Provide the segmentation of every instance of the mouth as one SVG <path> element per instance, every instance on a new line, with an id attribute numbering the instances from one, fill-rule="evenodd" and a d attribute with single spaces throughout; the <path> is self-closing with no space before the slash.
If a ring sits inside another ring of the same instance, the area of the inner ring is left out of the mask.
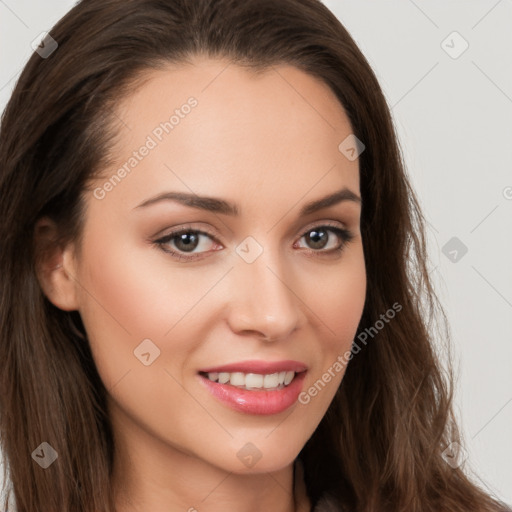
<path id="1" fill-rule="evenodd" d="M 286 361 L 271 363 L 256 361 L 250 361 L 211 368 L 207 368 L 197 372 L 201 382 L 215 399 L 234 410 L 248 414 L 265 415 L 277 414 L 291 407 L 297 400 L 302 388 L 307 369 L 304 364 L 293 361 Z"/>

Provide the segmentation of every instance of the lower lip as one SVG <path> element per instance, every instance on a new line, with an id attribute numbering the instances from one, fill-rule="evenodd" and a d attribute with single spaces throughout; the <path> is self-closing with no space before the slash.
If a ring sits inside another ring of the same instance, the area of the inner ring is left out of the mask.
<path id="1" fill-rule="evenodd" d="M 268 415 L 277 414 L 284 411 L 290 407 L 296 402 L 301 391 L 306 372 L 297 373 L 289 385 L 279 390 L 268 391 L 259 389 L 251 391 L 226 384 L 221 384 L 210 380 L 206 377 L 199 375 L 201 380 L 212 395 L 233 409 L 244 413 L 258 415 Z"/>

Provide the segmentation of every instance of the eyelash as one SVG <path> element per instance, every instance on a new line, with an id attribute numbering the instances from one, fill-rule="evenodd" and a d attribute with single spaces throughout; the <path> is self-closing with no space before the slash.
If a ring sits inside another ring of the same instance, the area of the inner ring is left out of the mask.
<path id="1" fill-rule="evenodd" d="M 203 257 L 204 252 L 191 255 L 186 255 L 182 252 L 178 252 L 164 247 L 168 243 L 180 235 L 187 233 L 200 234 L 212 238 L 215 242 L 215 234 L 205 231 L 186 226 L 184 226 L 153 242 L 157 246 L 166 253 L 179 260 L 186 261 L 196 260 Z M 329 250 L 318 250 L 310 249 L 308 252 L 320 257 L 340 254 L 348 243 L 352 242 L 354 235 L 348 230 L 329 223 L 325 223 L 312 227 L 307 230 L 300 236 L 299 240 L 309 233 L 313 231 L 325 229 L 327 231 L 335 234 L 342 240 L 339 246 Z"/>

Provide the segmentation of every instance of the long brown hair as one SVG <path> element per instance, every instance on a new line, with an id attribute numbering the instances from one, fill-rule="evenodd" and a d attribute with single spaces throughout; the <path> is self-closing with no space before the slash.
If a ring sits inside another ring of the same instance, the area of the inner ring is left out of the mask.
<path id="1" fill-rule="evenodd" d="M 324 81 L 336 95 L 348 115 L 354 133 L 366 146 L 359 158 L 362 208 L 361 224 L 368 282 L 365 306 L 358 333 L 372 326 L 394 302 L 402 306 L 400 313 L 354 355 L 329 410 L 299 456 L 304 464 L 306 486 L 313 505 L 328 492 L 344 511 L 477 512 L 500 510 L 500 505 L 472 483 L 460 467 L 452 468 L 441 454 L 453 442 L 461 442 L 452 414 L 452 375 L 441 366 L 434 349 L 434 319 L 445 318 L 429 279 L 424 223 L 418 202 L 408 181 L 388 107 L 373 71 L 347 31 L 319 0 L 82 0 L 49 31 L 59 47 L 46 59 L 34 52 L 23 70 L 2 118 L 0 148 L 0 308 L 1 444 L 18 512 L 50 511 L 71 512 L 113 512 L 115 502 L 110 484 L 114 438 L 106 407 L 107 392 L 97 372 L 78 313 L 59 310 L 46 299 L 37 280 L 36 267 L 38 255 L 33 239 L 36 220 L 47 215 L 60 226 L 60 244 L 79 240 L 84 219 L 83 194 L 89 180 L 107 167 L 118 121 L 112 113 L 116 103 L 140 85 L 143 72 L 198 55 L 227 57 L 232 63 L 260 70 L 283 63 L 292 65 Z M 45 441 L 58 452 L 58 461 L 43 471 L 30 455 Z M 448 328 L 440 336 L 448 348 Z"/>

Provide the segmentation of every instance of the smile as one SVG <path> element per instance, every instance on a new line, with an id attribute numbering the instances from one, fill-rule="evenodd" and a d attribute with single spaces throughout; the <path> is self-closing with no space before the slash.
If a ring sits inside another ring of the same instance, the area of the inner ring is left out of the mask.
<path id="1" fill-rule="evenodd" d="M 307 369 L 306 365 L 293 361 L 270 362 L 260 361 L 247 361 L 211 368 L 203 369 L 197 373 L 201 382 L 211 396 L 230 408 L 247 414 L 264 415 L 277 414 L 286 410 L 295 404 L 302 389 Z"/>

